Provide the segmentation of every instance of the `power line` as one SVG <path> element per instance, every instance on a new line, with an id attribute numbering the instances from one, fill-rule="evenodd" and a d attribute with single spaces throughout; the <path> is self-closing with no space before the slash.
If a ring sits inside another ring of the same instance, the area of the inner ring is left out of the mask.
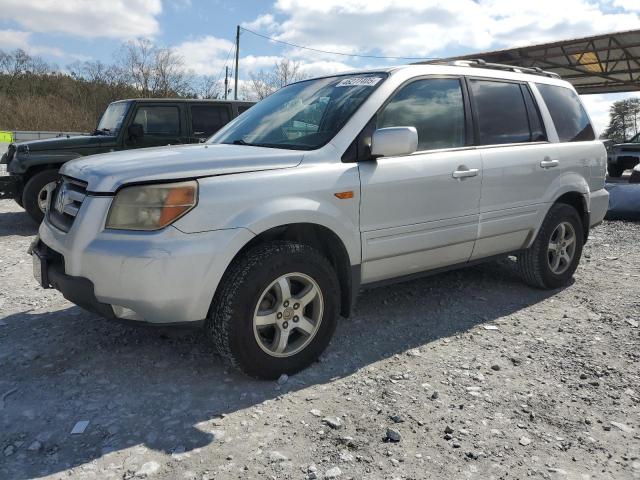
<path id="1" fill-rule="evenodd" d="M 242 30 L 277 43 L 283 44 L 292 47 L 327 54 L 351 57 L 379 59 L 409 60 L 440 60 L 440 57 L 405 57 L 387 56 L 365 55 L 351 54 L 340 52 L 327 51 L 310 47 L 303 46 L 280 40 L 268 36 L 243 27 L 238 27 Z"/>
<path id="2" fill-rule="evenodd" d="M 229 50 L 227 56 L 219 74 L 217 77 L 216 81 L 216 85 L 222 78 L 222 75 L 228 62 L 230 56 L 235 47 L 235 43 Z"/>

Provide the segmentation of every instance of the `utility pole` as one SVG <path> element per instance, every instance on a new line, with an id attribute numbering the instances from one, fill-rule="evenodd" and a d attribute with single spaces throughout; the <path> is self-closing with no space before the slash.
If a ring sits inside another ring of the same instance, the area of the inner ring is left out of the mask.
<path id="1" fill-rule="evenodd" d="M 224 93 L 224 97 L 225 101 L 227 99 L 228 89 L 228 66 L 225 66 L 225 75 L 224 86 L 225 90 Z"/>
<path id="2" fill-rule="evenodd" d="M 234 93 L 234 100 L 238 100 L 238 80 L 239 60 L 240 38 L 240 27 L 241 26 L 237 25 L 236 38 L 235 64 Z"/>

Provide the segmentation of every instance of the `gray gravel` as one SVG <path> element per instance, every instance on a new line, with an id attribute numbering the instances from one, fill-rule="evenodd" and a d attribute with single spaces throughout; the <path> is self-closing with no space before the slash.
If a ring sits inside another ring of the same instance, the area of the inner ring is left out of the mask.
<path id="1" fill-rule="evenodd" d="M 509 261 L 494 263 L 362 293 L 355 316 L 340 323 L 333 341 L 319 363 L 283 382 L 257 382 L 226 368 L 200 333 L 127 327 L 107 322 L 66 302 L 57 292 L 38 288 L 32 277 L 30 259 L 25 252 L 36 231 L 24 213 L 10 201 L 0 201 L 0 478 L 146 478 L 169 479 L 282 478 L 487 479 L 491 478 L 640 479 L 640 296 L 640 223 L 607 222 L 593 232 L 573 285 L 553 293 L 529 289 L 518 280 Z M 79 422 L 89 422 L 82 433 L 70 433 Z"/>

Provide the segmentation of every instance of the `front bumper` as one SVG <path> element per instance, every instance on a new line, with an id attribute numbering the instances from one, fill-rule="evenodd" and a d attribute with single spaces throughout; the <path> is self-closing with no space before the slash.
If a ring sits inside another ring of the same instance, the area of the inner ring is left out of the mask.
<path id="1" fill-rule="evenodd" d="M 69 276 L 64 273 L 64 260 L 62 256 L 48 247 L 38 239 L 31 248 L 31 254 L 36 255 L 39 259 L 38 268 L 41 268 L 40 276 L 43 288 L 53 288 L 59 290 L 67 300 L 89 311 L 109 319 L 116 319 L 114 312 L 111 306 L 100 302 L 95 296 L 93 283 L 86 278 Z"/>
<path id="2" fill-rule="evenodd" d="M 42 244 L 61 257 L 62 270 L 51 275 L 50 283 L 72 302 L 108 318 L 114 317 L 133 321 L 167 325 L 203 321 L 206 317 L 215 291 L 225 270 L 235 255 L 254 235 L 247 229 L 230 229 L 186 234 L 172 226 L 156 232 L 134 232 L 103 229 L 111 198 L 87 196 L 69 232 L 63 232 L 51 224 L 46 215 L 39 232 Z M 88 291 L 89 303 L 83 301 L 87 294 L 77 295 L 77 291 Z"/>
<path id="3" fill-rule="evenodd" d="M 0 176 L 0 199 L 12 199 L 16 198 L 19 194 L 21 184 L 19 178 L 20 177 L 8 175 L 10 176 Z"/>

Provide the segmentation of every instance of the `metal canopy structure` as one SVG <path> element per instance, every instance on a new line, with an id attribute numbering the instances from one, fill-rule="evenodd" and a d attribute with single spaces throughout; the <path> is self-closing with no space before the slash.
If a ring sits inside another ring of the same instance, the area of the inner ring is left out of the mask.
<path id="1" fill-rule="evenodd" d="M 528 67 L 537 67 L 556 73 L 566 80 L 572 83 L 579 94 L 590 94 L 640 91 L 640 30 L 634 30 L 528 46 L 449 58 L 445 60 L 458 60 L 481 59 L 487 62 Z"/>

